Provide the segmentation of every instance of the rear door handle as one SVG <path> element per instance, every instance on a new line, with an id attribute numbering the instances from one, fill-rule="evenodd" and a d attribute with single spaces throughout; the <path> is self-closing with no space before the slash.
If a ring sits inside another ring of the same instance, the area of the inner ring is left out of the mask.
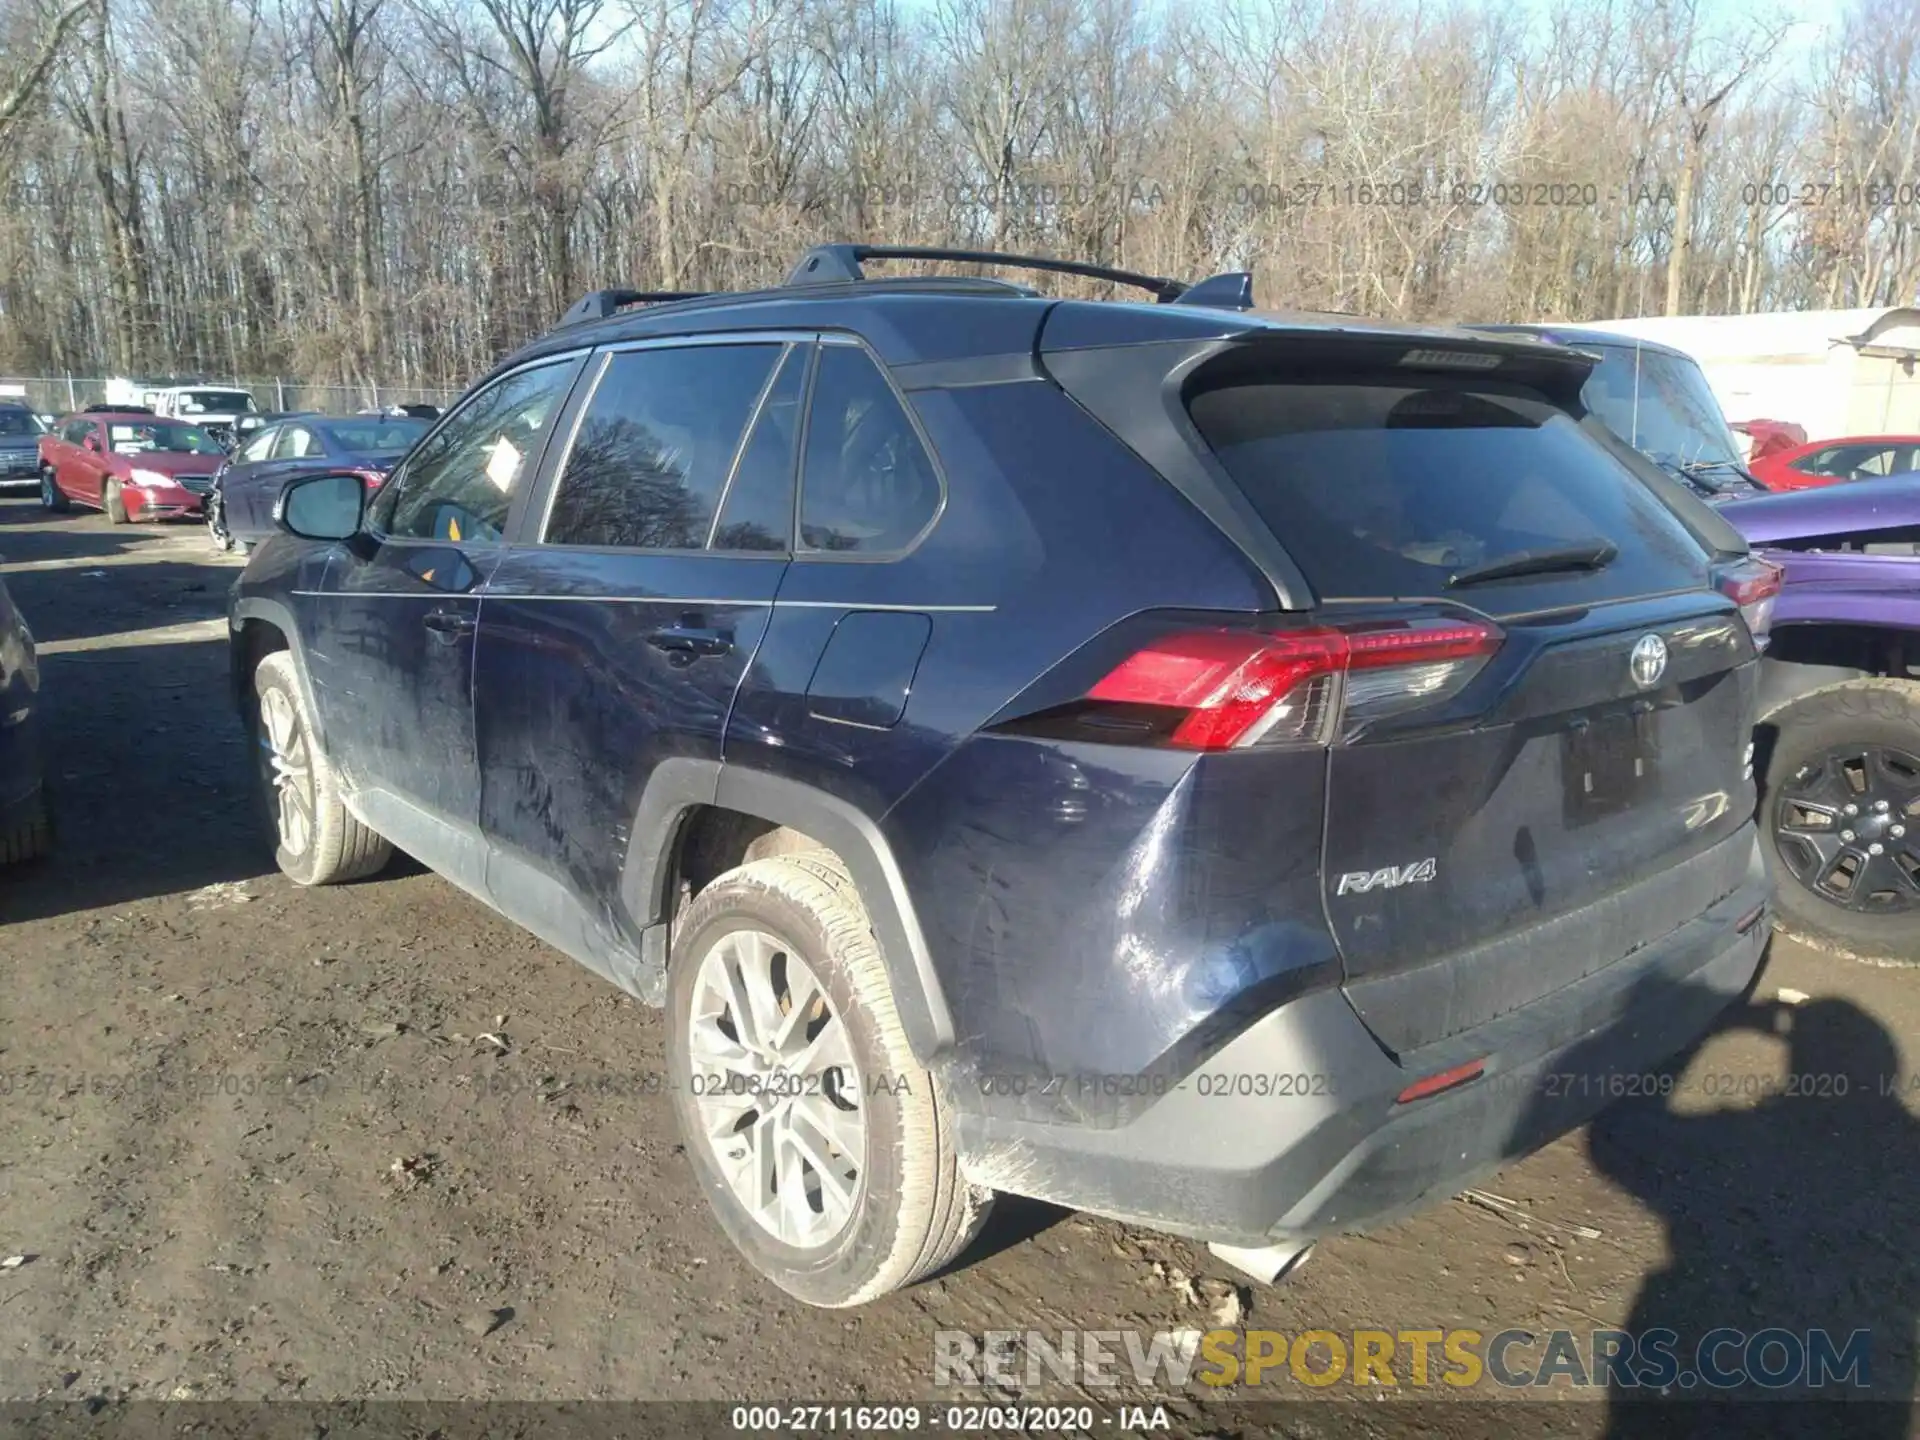
<path id="1" fill-rule="evenodd" d="M 677 659 L 688 661 L 699 656 L 718 656 L 729 652 L 733 647 L 732 632 L 713 628 L 676 624 L 653 631 L 646 636 L 648 643 Z"/>
<path id="2" fill-rule="evenodd" d="M 424 626 L 438 638 L 450 642 L 462 636 L 472 634 L 476 628 L 475 618 L 460 611 L 443 609 L 429 612 L 424 618 Z"/>

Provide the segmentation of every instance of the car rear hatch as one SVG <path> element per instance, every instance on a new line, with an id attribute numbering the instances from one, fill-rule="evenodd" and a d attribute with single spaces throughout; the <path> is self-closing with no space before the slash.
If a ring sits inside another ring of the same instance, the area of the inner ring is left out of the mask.
<path id="1" fill-rule="evenodd" d="M 1396 1052 L 1434 1043 L 1532 1002 L 1671 934 L 1742 884 L 1752 859 L 1750 747 L 1757 647 L 1734 598 L 1717 590 L 1716 556 L 1563 409 L 1566 385 L 1503 372 L 1499 350 L 1265 342 L 1228 347 L 1185 377 L 1178 393 L 1203 450 L 1291 558 L 1309 589 L 1302 612 L 1273 619 L 1257 659 L 1228 644 L 1224 687 L 1274 708 L 1227 744 L 1323 745 L 1327 764 L 1322 895 L 1353 1005 L 1384 1045 Z"/>

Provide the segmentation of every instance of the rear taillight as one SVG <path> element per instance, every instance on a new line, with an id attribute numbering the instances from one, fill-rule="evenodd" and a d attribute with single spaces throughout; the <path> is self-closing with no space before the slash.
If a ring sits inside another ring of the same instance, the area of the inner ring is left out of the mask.
<path id="1" fill-rule="evenodd" d="M 1181 748 L 1208 750 L 1291 743 L 1323 743 L 1339 736 L 1352 737 L 1365 724 L 1448 698 L 1462 688 L 1501 644 L 1501 631 L 1483 622 L 1452 618 L 1368 623 L 1267 633 L 1219 630 L 1184 632 L 1159 639 L 1130 655 L 1088 692 L 1088 701 L 1177 712 L 1163 742 Z"/>
<path id="2" fill-rule="evenodd" d="M 1774 606 L 1783 584 L 1784 568 L 1773 562 L 1750 556 L 1742 560 L 1718 567 L 1715 572 L 1716 587 L 1736 603 L 1747 623 L 1757 648 L 1765 649 L 1768 643 Z"/>

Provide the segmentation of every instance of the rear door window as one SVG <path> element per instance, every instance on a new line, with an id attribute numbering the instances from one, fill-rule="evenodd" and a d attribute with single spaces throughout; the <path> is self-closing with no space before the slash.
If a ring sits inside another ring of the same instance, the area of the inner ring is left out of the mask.
<path id="1" fill-rule="evenodd" d="M 800 426 L 800 409 L 811 346 L 794 346 L 761 404 L 752 432 L 728 483 L 712 535 L 711 547 L 718 551 L 779 552 L 790 546 L 794 511 L 796 449 Z"/>
<path id="2" fill-rule="evenodd" d="M 652 348 L 612 354 L 575 436 L 553 501 L 544 537 L 547 544 L 661 550 L 697 551 L 706 548 L 715 514 L 743 435 L 784 348 L 776 343 Z"/>
<path id="3" fill-rule="evenodd" d="M 1445 597 L 1488 605 L 1525 582 L 1505 581 L 1453 592 L 1452 576 L 1520 552 L 1611 540 L 1620 552 L 1601 573 L 1585 576 L 1592 599 L 1700 584 L 1706 561 L 1700 547 L 1658 500 L 1566 413 L 1535 392 L 1479 378 L 1369 376 L 1243 382 L 1202 392 L 1189 401 L 1193 421 L 1224 466 L 1323 599 Z"/>

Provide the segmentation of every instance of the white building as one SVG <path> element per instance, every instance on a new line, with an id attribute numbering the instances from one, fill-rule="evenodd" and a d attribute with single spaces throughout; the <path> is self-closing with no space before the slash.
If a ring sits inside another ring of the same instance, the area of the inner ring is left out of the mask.
<path id="1" fill-rule="evenodd" d="M 1902 307 L 1710 316 L 1649 317 L 1640 319 L 1582 322 L 1589 328 L 1635 336 L 1684 350 L 1698 360 L 1730 422 L 1765 418 L 1802 424 L 1810 441 L 1849 435 L 1920 432 L 1920 309 Z"/>

